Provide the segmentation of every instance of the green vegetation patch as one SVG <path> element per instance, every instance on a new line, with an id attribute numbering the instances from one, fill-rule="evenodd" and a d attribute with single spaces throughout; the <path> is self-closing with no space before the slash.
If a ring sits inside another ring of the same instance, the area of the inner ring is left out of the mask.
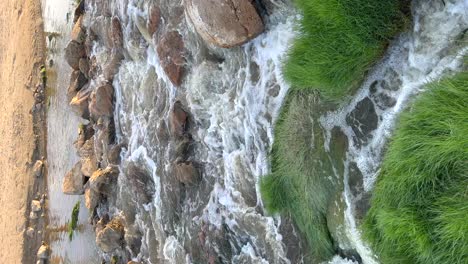
<path id="1" fill-rule="evenodd" d="M 309 89 L 318 89 L 324 98 L 336 100 L 348 94 L 352 89 L 356 88 L 372 65 L 382 56 L 391 38 L 402 29 L 408 20 L 401 11 L 407 8 L 409 1 L 399 0 L 294 0 L 303 16 L 299 27 L 300 35 L 295 41 L 289 53 L 289 57 L 284 68 L 284 75 L 294 88 Z"/>
<path id="2" fill-rule="evenodd" d="M 333 156 L 334 151 L 327 152 L 324 147 L 325 143 L 324 131 L 316 117 L 312 114 L 317 112 L 317 95 L 308 91 L 291 91 L 289 95 L 275 129 L 275 142 L 271 153 L 272 163 L 272 173 L 262 178 L 260 185 L 263 200 L 267 211 L 274 213 L 290 214 L 301 232 L 305 235 L 310 248 L 311 258 L 314 263 L 326 260 L 334 254 L 336 249 L 327 225 L 327 212 L 340 182 L 334 173 L 334 168 L 340 167 L 332 161 L 343 161 Z M 335 151 L 343 153 L 343 149 Z"/>
<path id="3" fill-rule="evenodd" d="M 364 233 L 383 263 L 440 264 L 467 263 L 468 255 L 468 73 L 464 72 L 450 78 L 428 85 L 428 91 L 421 95 L 412 108 L 403 114 L 385 156 L 371 202 L 371 208 L 363 224 Z"/>
<path id="4" fill-rule="evenodd" d="M 79 214 L 80 208 L 80 201 L 78 201 L 73 208 L 71 216 L 71 219 L 69 223 L 68 228 L 69 239 L 72 240 L 74 231 L 75 231 L 77 227 Z"/>

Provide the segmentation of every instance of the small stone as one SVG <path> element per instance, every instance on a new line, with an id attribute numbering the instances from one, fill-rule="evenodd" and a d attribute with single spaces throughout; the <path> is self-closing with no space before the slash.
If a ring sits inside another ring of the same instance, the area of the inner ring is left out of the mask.
<path id="1" fill-rule="evenodd" d="M 26 232 L 26 234 L 29 238 L 33 238 L 34 237 L 35 229 L 31 227 L 29 227 Z"/>
<path id="2" fill-rule="evenodd" d="M 31 210 L 34 212 L 39 212 L 43 209 L 42 208 L 40 201 L 36 200 L 32 200 L 31 205 Z"/>

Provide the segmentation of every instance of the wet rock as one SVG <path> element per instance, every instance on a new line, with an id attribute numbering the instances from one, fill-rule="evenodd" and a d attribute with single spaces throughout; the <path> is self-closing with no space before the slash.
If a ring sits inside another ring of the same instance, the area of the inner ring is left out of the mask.
<path id="1" fill-rule="evenodd" d="M 71 75 L 70 80 L 70 85 L 67 91 L 67 96 L 69 100 L 72 100 L 82 88 L 86 85 L 88 81 L 85 75 L 79 70 L 74 70 Z"/>
<path id="2" fill-rule="evenodd" d="M 94 190 L 94 191 L 105 194 L 109 194 L 110 192 L 109 188 L 105 188 L 109 186 L 117 177 L 119 172 L 117 167 L 115 166 L 109 166 L 104 169 L 99 169 L 93 173 L 89 181 L 89 185 L 90 189 Z"/>
<path id="3" fill-rule="evenodd" d="M 264 26 L 261 18 L 250 0 L 188 0 L 185 5 L 186 12 L 200 36 L 208 43 L 216 45 L 220 47 L 227 48 L 238 46 L 254 38 L 264 31 Z"/>
<path id="4" fill-rule="evenodd" d="M 83 185 L 85 181 L 85 178 L 81 171 L 82 166 L 81 162 L 77 162 L 71 170 L 65 175 L 64 180 L 62 186 L 62 191 L 64 194 L 71 195 L 81 195 L 84 193 L 84 189 Z"/>
<path id="5" fill-rule="evenodd" d="M 84 191 L 85 202 L 85 206 L 91 211 L 93 211 L 99 203 L 99 193 L 96 191 L 90 188 L 86 188 L 85 193 Z"/>
<path id="6" fill-rule="evenodd" d="M 356 163 L 352 161 L 349 165 L 349 176 L 348 183 L 350 187 L 351 193 L 356 197 L 360 194 L 364 192 L 363 183 L 363 176 Z"/>
<path id="7" fill-rule="evenodd" d="M 372 131 L 376 130 L 378 123 L 378 118 L 373 102 L 367 97 L 357 103 L 356 107 L 346 116 L 346 120 L 347 124 L 351 127 L 356 136 L 356 140 L 358 144 L 365 144 L 370 139 Z"/>
<path id="8" fill-rule="evenodd" d="M 115 145 L 110 147 L 110 151 L 108 153 L 108 160 L 109 164 L 117 165 L 120 164 L 121 158 L 120 159 L 120 154 L 122 149 L 122 145 Z"/>
<path id="9" fill-rule="evenodd" d="M 177 180 L 182 183 L 186 185 L 195 185 L 200 182 L 201 178 L 198 170 L 194 165 L 193 163 L 189 162 L 185 162 L 183 163 L 179 163 L 175 164 L 174 169 L 174 173 Z"/>
<path id="10" fill-rule="evenodd" d="M 85 0 L 81 0 L 77 6 L 74 12 L 74 16 L 73 23 L 76 23 L 81 16 L 85 13 Z"/>
<path id="11" fill-rule="evenodd" d="M 39 178 L 43 176 L 44 168 L 44 162 L 41 160 L 37 160 L 35 164 L 34 165 L 33 169 L 33 173 L 35 177 Z"/>
<path id="12" fill-rule="evenodd" d="M 185 71 L 184 67 L 185 63 L 185 48 L 184 43 L 180 34 L 176 31 L 172 31 L 165 34 L 159 43 L 157 47 L 157 52 L 162 66 L 165 72 L 172 83 L 176 86 L 180 86 L 182 82 L 182 78 Z"/>
<path id="13" fill-rule="evenodd" d="M 120 66 L 121 62 L 124 57 L 122 53 L 118 50 L 114 49 L 111 54 L 110 58 L 102 65 L 102 70 L 105 81 L 106 80 L 111 83 Z"/>
<path id="14" fill-rule="evenodd" d="M 99 86 L 91 93 L 89 107 L 89 111 L 91 116 L 95 121 L 101 117 L 109 117 L 113 116 L 113 102 L 114 90 L 111 84 L 105 84 L 100 86 Z"/>
<path id="15" fill-rule="evenodd" d="M 342 192 L 336 192 L 332 200 L 329 205 L 326 217 L 327 226 L 331 237 L 341 249 L 346 249 L 344 250 L 352 249 L 353 247 L 351 242 L 347 236 L 345 220 L 344 216 L 344 212 L 346 208 L 346 205 L 343 197 Z"/>
<path id="16" fill-rule="evenodd" d="M 83 89 L 79 90 L 75 96 L 73 98 L 70 103 L 70 105 L 75 112 L 81 117 L 85 119 L 89 119 L 89 103 L 88 101 L 91 93 L 91 89 L 87 88 L 88 89 Z"/>
<path id="17" fill-rule="evenodd" d="M 111 40 L 113 44 L 113 47 L 118 48 L 122 48 L 123 46 L 123 35 L 122 28 L 120 20 L 117 16 L 113 16 L 111 22 Z"/>
<path id="18" fill-rule="evenodd" d="M 89 69 L 90 71 L 89 61 L 85 58 L 81 58 L 79 62 L 79 69 L 84 76 L 85 78 L 89 78 Z"/>
<path id="19" fill-rule="evenodd" d="M 140 262 L 132 261 L 130 261 L 126 264 L 140 264 Z"/>
<path id="20" fill-rule="evenodd" d="M 79 70 L 79 60 L 87 55 L 86 54 L 86 53 L 84 45 L 73 40 L 71 41 L 70 41 L 65 49 L 65 58 L 67 62 L 70 66 L 71 67 L 76 70 Z"/>
<path id="21" fill-rule="evenodd" d="M 86 37 L 86 33 L 85 28 L 83 24 L 83 21 L 84 17 L 82 16 L 81 15 L 74 25 L 71 34 L 71 40 L 76 42 L 80 44 L 83 44 L 85 41 Z"/>
<path id="22" fill-rule="evenodd" d="M 85 144 L 79 149 L 78 150 L 78 154 L 81 158 L 81 171 L 85 177 L 91 177 L 92 173 L 98 169 L 97 160 L 95 153 L 95 138 L 93 135 L 90 139 L 86 140 Z"/>
<path id="23" fill-rule="evenodd" d="M 40 248 L 38 250 L 37 254 L 37 258 L 41 260 L 45 260 L 49 258 L 50 256 L 50 247 L 44 242 L 42 242 L 42 244 Z"/>
<path id="24" fill-rule="evenodd" d="M 148 29 L 149 34 L 152 36 L 159 28 L 161 17 L 161 13 L 160 8 L 156 6 L 152 6 L 150 9 L 149 14 L 149 19 L 147 27 Z"/>
<path id="25" fill-rule="evenodd" d="M 358 224 L 360 225 L 363 221 L 370 207 L 371 194 L 369 193 L 362 193 L 356 198 L 355 203 L 354 213 Z"/>
<path id="26" fill-rule="evenodd" d="M 145 204 L 150 202 L 155 192 L 155 185 L 153 179 L 150 174 L 140 167 L 133 163 L 130 163 L 127 169 L 127 173 L 124 174 L 127 178 L 130 183 L 132 192 L 135 194 L 137 200 L 141 205 L 141 203 Z"/>
<path id="27" fill-rule="evenodd" d="M 114 219 L 106 225 L 102 230 L 97 233 L 96 238 L 96 243 L 103 252 L 108 253 L 112 251 L 120 248 L 123 246 L 124 236 L 124 227 L 120 219 Z"/>
<path id="28" fill-rule="evenodd" d="M 31 203 L 31 209 L 33 212 L 37 212 L 36 213 L 41 211 L 42 209 L 42 208 L 41 204 L 39 200 L 32 200 Z"/>
<path id="29" fill-rule="evenodd" d="M 172 135 L 176 137 L 181 137 L 185 134 L 187 127 L 188 115 L 183 108 L 181 103 L 180 102 L 176 102 L 170 115 L 169 120 L 170 127 Z"/>
<path id="30" fill-rule="evenodd" d="M 389 108 L 394 107 L 396 104 L 396 99 L 384 93 L 379 93 L 373 97 L 378 107 L 383 110 Z"/>

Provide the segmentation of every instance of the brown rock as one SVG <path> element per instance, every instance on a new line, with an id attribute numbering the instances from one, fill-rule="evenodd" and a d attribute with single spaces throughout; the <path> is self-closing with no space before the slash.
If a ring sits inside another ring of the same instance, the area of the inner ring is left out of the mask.
<path id="1" fill-rule="evenodd" d="M 85 206 L 91 211 L 93 211 L 96 206 L 98 205 L 99 199 L 99 193 L 94 190 L 90 189 L 91 188 L 86 188 L 84 192 L 85 200 Z"/>
<path id="2" fill-rule="evenodd" d="M 241 45 L 259 35 L 265 29 L 262 21 L 254 6 L 250 0 L 187 0 L 185 6 L 186 12 L 200 36 L 207 42 L 224 48 L 228 48 Z"/>
<path id="3" fill-rule="evenodd" d="M 176 102 L 172 111 L 169 118 L 169 121 L 171 132 L 175 137 L 181 137 L 185 134 L 186 130 L 186 126 L 188 118 L 188 116 L 184 109 L 183 110 L 182 105 L 180 102 Z"/>
<path id="4" fill-rule="evenodd" d="M 79 60 L 85 56 L 86 54 L 84 45 L 73 40 L 71 41 L 70 41 L 65 49 L 65 58 L 67 62 L 70 66 L 71 67 L 76 70 L 79 70 Z"/>
<path id="5" fill-rule="evenodd" d="M 161 17 L 161 13 L 160 8 L 156 6 L 152 6 L 150 9 L 149 13 L 149 17 L 148 26 L 147 24 L 149 34 L 152 36 L 159 28 Z"/>
<path id="6" fill-rule="evenodd" d="M 184 163 L 179 163 L 175 164 L 174 169 L 175 176 L 178 181 L 184 184 L 189 185 L 194 185 L 196 184 L 201 180 L 199 172 L 191 162 L 186 162 Z"/>
<path id="7" fill-rule="evenodd" d="M 96 88 L 92 94 L 91 92 L 89 107 L 89 111 L 92 117 L 96 120 L 102 117 L 111 117 L 113 114 L 113 99 L 114 91 L 113 87 L 109 84 L 105 84 Z"/>
<path id="8" fill-rule="evenodd" d="M 89 78 L 89 69 L 90 71 L 89 61 L 85 58 L 81 58 L 79 61 L 79 68 L 80 72 L 84 75 L 85 78 Z"/>
<path id="9" fill-rule="evenodd" d="M 81 0 L 77 7 L 76 8 L 74 12 L 74 18 L 73 23 L 76 23 L 79 19 L 85 12 L 85 0 Z"/>
<path id="10" fill-rule="evenodd" d="M 184 70 L 185 60 L 184 56 L 185 52 L 185 48 L 184 43 L 180 34 L 175 31 L 166 33 L 163 37 L 159 43 L 157 49 L 158 55 L 162 66 L 165 72 L 172 83 L 176 86 L 180 86 L 185 69 Z"/>
<path id="11" fill-rule="evenodd" d="M 89 177 L 98 169 L 98 162 L 95 154 L 94 141 L 95 140 L 94 136 L 84 142 L 86 143 L 78 150 L 78 154 L 81 158 L 81 172 L 84 176 Z"/>
<path id="12" fill-rule="evenodd" d="M 122 27 L 120 21 L 120 20 L 118 17 L 114 16 L 113 18 L 112 16 L 111 27 L 111 40 L 115 48 L 122 48 L 123 46 L 123 38 Z"/>
<path id="13" fill-rule="evenodd" d="M 88 88 L 86 89 L 82 89 L 78 91 L 78 92 L 73 98 L 70 103 L 71 106 L 77 114 L 81 117 L 85 119 L 89 119 L 89 109 L 88 104 L 89 106 L 88 100 L 92 91 Z"/>
<path id="14" fill-rule="evenodd" d="M 71 39 L 72 41 L 76 41 L 77 43 L 82 44 L 85 42 L 86 36 L 85 28 L 83 24 L 83 16 L 80 16 L 79 18 L 74 25 L 74 26 L 71 33 Z"/>
<path id="15" fill-rule="evenodd" d="M 67 92 L 67 97 L 68 95 L 69 100 L 72 100 L 77 94 L 86 84 L 88 80 L 87 79 L 83 73 L 78 70 L 74 70 L 71 75 L 70 80 L 70 85 Z"/>
<path id="16" fill-rule="evenodd" d="M 62 188 L 63 193 L 69 195 L 82 195 L 84 192 L 84 188 L 83 186 L 85 179 L 84 175 L 81 172 L 81 162 L 77 162 L 74 167 L 65 175 L 63 183 Z"/>
<path id="17" fill-rule="evenodd" d="M 114 250 L 121 248 L 123 244 L 124 236 L 124 227 L 122 223 L 119 219 L 115 218 L 105 226 L 104 229 L 97 233 L 96 238 L 96 243 L 103 252 L 108 253 Z"/>
<path id="18" fill-rule="evenodd" d="M 33 172 L 34 176 L 38 178 L 43 176 L 44 168 L 44 162 L 41 160 L 37 160 L 35 164 L 34 163 Z"/>
<path id="19" fill-rule="evenodd" d="M 118 175 L 119 172 L 117 167 L 115 166 L 109 166 L 104 169 L 99 169 L 93 173 L 89 181 L 89 187 L 93 190 L 100 193 L 107 194 L 108 192 L 106 186 L 110 184 L 114 180 L 115 180 Z"/>
<path id="20" fill-rule="evenodd" d="M 124 57 L 120 49 L 113 49 L 110 58 L 106 61 L 102 67 L 102 71 L 103 73 L 104 79 L 110 82 L 112 81 L 120 66 L 120 63 Z"/>

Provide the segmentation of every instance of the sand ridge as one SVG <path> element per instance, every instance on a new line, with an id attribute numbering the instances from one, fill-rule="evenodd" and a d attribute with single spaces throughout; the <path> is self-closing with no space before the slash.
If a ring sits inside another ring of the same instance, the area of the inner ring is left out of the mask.
<path id="1" fill-rule="evenodd" d="M 32 165 L 38 154 L 38 141 L 43 137 L 35 139 L 33 121 L 33 116 L 30 111 L 34 103 L 33 90 L 39 81 L 39 68 L 44 60 L 45 43 L 43 35 L 43 26 L 40 1 L 34 0 L 1 0 L 0 6 L 0 158 L 0 243 L 5 246 L 0 247 L 0 258 L 3 263 L 29 263 L 23 260 L 24 242 L 24 232 L 27 227 L 26 216 L 29 210 L 31 194 L 34 184 L 34 179 L 32 175 Z M 28 249 L 30 255 L 36 253 Z"/>

